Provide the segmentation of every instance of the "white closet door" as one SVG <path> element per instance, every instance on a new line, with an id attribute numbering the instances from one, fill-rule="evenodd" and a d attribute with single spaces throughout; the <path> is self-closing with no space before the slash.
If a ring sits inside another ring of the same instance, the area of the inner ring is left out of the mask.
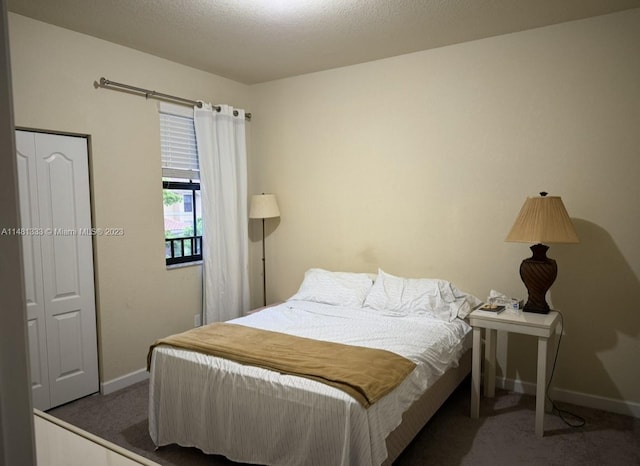
<path id="1" fill-rule="evenodd" d="M 28 137 L 32 137 L 35 156 L 37 204 L 39 247 L 42 279 L 41 283 L 42 293 L 37 302 L 43 304 L 50 403 L 47 409 L 98 391 L 97 339 L 95 309 L 93 264 L 87 143 L 86 138 L 17 131 L 17 136 L 22 133 L 23 143 L 18 145 L 19 153 L 28 151 L 21 146 L 26 146 Z M 33 180 L 29 178 L 29 193 L 34 191 Z M 32 240 L 34 255 L 38 254 L 36 241 Z M 31 357 L 33 366 L 36 357 L 34 349 Z M 21 208 L 25 199 L 21 196 Z M 40 321 L 37 327 L 42 328 Z"/>
<path id="2" fill-rule="evenodd" d="M 40 226 L 54 233 L 42 236 L 41 242 L 47 335 L 47 341 L 51 403 L 55 406 L 98 391 L 97 353 L 92 238 L 90 234 L 91 224 L 87 142 L 85 138 L 44 134 L 36 134 L 38 192 L 40 211 Z"/>
<path id="3" fill-rule="evenodd" d="M 32 133 L 17 131 L 16 136 L 21 224 L 23 229 L 30 233 L 22 235 L 22 241 L 25 282 L 28 334 L 32 391 L 33 403 L 34 407 L 42 410 L 51 407 L 47 355 L 45 312 L 43 298 L 43 288 L 41 250 L 41 237 L 39 229 L 39 217 L 37 183 L 35 145 L 35 139 Z"/>

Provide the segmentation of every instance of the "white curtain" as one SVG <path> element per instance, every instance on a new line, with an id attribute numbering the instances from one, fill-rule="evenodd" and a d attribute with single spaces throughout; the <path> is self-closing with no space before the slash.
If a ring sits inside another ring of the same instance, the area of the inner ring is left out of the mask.
<path id="1" fill-rule="evenodd" d="M 249 307 L 248 250 L 247 182 L 247 171 L 244 111 L 222 104 L 218 112 L 209 104 L 203 104 L 202 108 L 194 107 L 194 121 L 200 169 L 203 248 L 203 323 L 225 321 L 242 315 Z"/>

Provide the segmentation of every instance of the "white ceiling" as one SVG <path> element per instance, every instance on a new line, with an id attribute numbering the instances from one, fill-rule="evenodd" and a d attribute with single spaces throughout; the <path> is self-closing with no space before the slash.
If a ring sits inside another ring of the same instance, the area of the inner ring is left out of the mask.
<path id="1" fill-rule="evenodd" d="M 126 46 L 248 84 L 260 82 L 379 59 L 392 56 L 609 13 L 640 6 L 640 0 L 8 0 L 10 11 Z"/>

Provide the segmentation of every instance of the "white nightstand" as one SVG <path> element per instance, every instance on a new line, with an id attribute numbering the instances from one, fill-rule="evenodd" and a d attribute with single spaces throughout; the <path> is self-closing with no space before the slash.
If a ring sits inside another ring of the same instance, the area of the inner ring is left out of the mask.
<path id="1" fill-rule="evenodd" d="M 549 338 L 553 335 L 560 320 L 558 312 L 552 311 L 548 314 L 540 314 L 523 312 L 519 314 L 515 314 L 504 311 L 499 314 L 475 310 L 468 317 L 473 330 L 472 390 L 471 395 L 471 418 L 479 418 L 481 347 L 481 331 L 485 328 L 485 372 L 484 395 L 492 398 L 495 394 L 495 374 L 496 340 L 498 330 L 534 336 L 538 337 L 535 432 L 537 436 L 542 437 L 544 433 L 545 392 L 547 381 L 547 372 L 548 344 Z"/>

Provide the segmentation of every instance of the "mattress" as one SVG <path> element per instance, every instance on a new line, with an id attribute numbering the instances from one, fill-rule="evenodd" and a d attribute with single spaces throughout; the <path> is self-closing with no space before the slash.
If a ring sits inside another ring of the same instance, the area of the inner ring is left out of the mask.
<path id="1" fill-rule="evenodd" d="M 460 357 L 469 347 L 469 325 L 460 319 L 449 322 L 423 316 L 400 316 L 362 308 L 354 309 L 303 301 L 290 301 L 283 304 L 230 322 L 315 339 L 388 350 L 405 357 L 416 363 L 416 368 L 397 388 L 367 409 L 342 391 L 313 380 L 287 375 L 202 354 L 165 346 L 155 348 L 151 364 L 149 422 L 150 435 L 156 445 L 176 444 L 196 447 L 207 453 L 221 454 L 234 461 L 257 464 L 298 465 L 380 465 L 388 455 L 384 439 L 401 423 L 403 413 L 449 368 L 457 365 Z"/>

